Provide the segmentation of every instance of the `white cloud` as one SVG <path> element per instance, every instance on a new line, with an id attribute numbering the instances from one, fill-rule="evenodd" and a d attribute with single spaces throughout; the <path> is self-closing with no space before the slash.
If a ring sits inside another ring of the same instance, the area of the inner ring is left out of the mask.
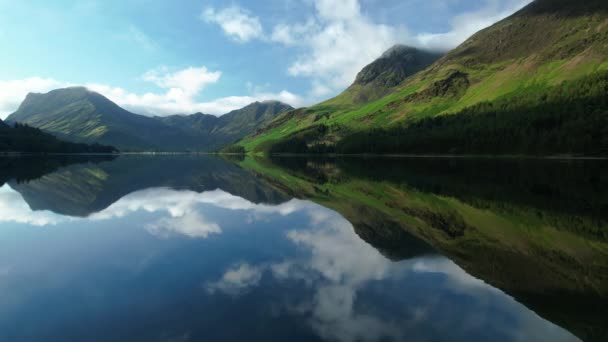
<path id="1" fill-rule="evenodd" d="M 165 188 L 153 188 L 130 193 L 103 210 L 93 214 L 86 218 L 75 218 L 62 215 L 43 210 L 33 211 L 20 194 L 6 184 L 0 187 L 0 223 L 20 223 L 38 226 L 54 225 L 68 221 L 78 221 L 82 220 L 99 221 L 124 218 L 138 211 L 167 214 L 159 219 L 144 226 L 152 234 L 163 237 L 167 237 L 172 234 L 179 234 L 194 238 L 206 238 L 212 234 L 219 234 L 223 232 L 219 224 L 209 221 L 200 212 L 199 205 L 207 205 L 222 209 L 246 211 L 252 213 L 254 218 L 262 218 L 268 215 L 276 215 L 287 216 L 299 211 L 306 210 L 314 214 L 316 206 L 308 202 L 294 199 L 278 205 L 262 204 L 256 204 L 218 189 L 201 193 L 190 191 L 181 191 Z"/>
<path id="2" fill-rule="evenodd" d="M 151 82 L 162 88 L 168 89 L 189 95 L 195 95 L 201 91 L 206 85 L 216 83 L 218 82 L 222 74 L 220 71 L 210 71 L 205 67 L 196 68 L 190 67 L 170 74 L 166 66 L 146 72 L 142 77 L 143 80 Z"/>
<path id="3" fill-rule="evenodd" d="M 291 105 L 295 107 L 303 105 L 304 101 L 301 97 L 286 90 L 278 92 L 255 92 L 250 95 L 234 96 L 230 96 L 218 98 L 211 101 L 198 101 L 195 94 L 188 93 L 187 90 L 180 88 L 171 88 L 163 93 L 148 93 L 140 94 L 129 92 L 122 88 L 98 84 L 86 84 L 87 88 L 102 94 L 119 105 L 131 111 L 139 114 L 164 116 L 174 114 L 189 114 L 199 112 L 216 115 L 221 115 L 229 112 L 233 110 L 242 108 L 254 102 L 259 101 L 277 100 Z"/>
<path id="4" fill-rule="evenodd" d="M 0 118 L 4 118 L 9 114 L 15 111 L 28 93 L 31 92 L 46 92 L 58 87 L 66 86 L 66 83 L 51 78 L 31 77 L 26 79 L 16 80 L 10 80 L 4 81 L 0 80 Z"/>
<path id="5" fill-rule="evenodd" d="M 316 21 L 312 18 L 309 18 L 306 22 L 302 23 L 297 23 L 288 25 L 286 24 L 279 24 L 274 27 L 272 34 L 270 38 L 271 41 L 281 43 L 287 45 L 295 45 L 307 34 L 312 31 L 316 29 L 317 25 Z"/>
<path id="6" fill-rule="evenodd" d="M 53 225 L 71 220 L 71 218 L 61 216 L 48 211 L 33 211 L 25 201 L 21 194 L 11 189 L 9 185 L 0 186 L 0 223 L 6 223 L 4 222 L 25 224 L 42 227 L 42 226 Z"/>
<path id="7" fill-rule="evenodd" d="M 262 26 L 258 17 L 251 16 L 249 12 L 238 6 L 234 5 L 218 11 L 213 8 L 207 8 L 201 15 L 201 19 L 209 23 L 213 23 L 219 25 L 226 35 L 238 42 L 244 42 L 263 37 L 264 35 Z"/>
<path id="8" fill-rule="evenodd" d="M 147 230 L 154 235 L 165 238 L 170 236 L 172 234 L 177 234 L 193 238 L 200 238 L 204 239 L 213 234 L 220 234 L 222 231 L 220 227 L 217 223 L 207 221 L 205 217 L 198 212 L 193 210 L 186 213 L 180 216 L 174 217 L 168 217 L 162 218 L 155 222 L 147 225 Z"/>
<path id="9" fill-rule="evenodd" d="M 122 198 L 101 212 L 93 214 L 89 219 L 94 220 L 101 220 L 124 217 L 130 214 L 141 210 L 149 212 L 168 212 L 172 218 L 182 217 L 195 211 L 196 205 L 205 204 L 224 209 L 251 211 L 259 215 L 266 214 L 277 214 L 285 216 L 306 208 L 310 205 L 306 202 L 295 199 L 278 205 L 256 204 L 239 197 L 230 194 L 221 190 L 207 191 L 202 193 L 198 193 L 193 191 L 180 191 L 164 188 L 153 188 L 132 193 Z"/>
<path id="10" fill-rule="evenodd" d="M 219 82 L 222 75 L 222 71 L 212 71 L 205 67 L 190 67 L 172 72 L 166 66 L 145 72 L 140 79 L 154 84 L 165 91 L 161 92 L 150 92 L 141 94 L 130 92 L 123 88 L 102 84 L 90 83 L 84 85 L 89 89 L 100 93 L 119 105 L 138 114 L 162 116 L 176 114 L 190 114 L 198 112 L 216 115 L 221 115 L 246 106 L 257 101 L 277 100 L 298 107 L 303 105 L 304 101 L 301 97 L 286 90 L 276 92 L 262 91 L 252 86 L 252 93 L 248 95 L 223 97 L 208 101 L 199 101 L 198 97 L 206 86 Z M 53 89 L 75 85 L 74 83 L 61 81 L 50 78 L 33 77 L 21 80 L 0 81 L 0 118 L 4 118 L 16 110 L 25 97 L 30 92 L 46 92 Z"/>
<path id="11" fill-rule="evenodd" d="M 455 47 L 477 32 L 505 18 L 532 1 L 533 0 L 509 0 L 505 1 L 489 0 L 483 7 L 475 11 L 466 13 L 453 17 L 450 22 L 451 30 L 447 32 L 439 33 L 421 33 L 415 36 L 415 45 L 434 50 L 448 50 Z"/>
<path id="12" fill-rule="evenodd" d="M 208 292 L 213 293 L 217 291 L 232 295 L 238 295 L 250 288 L 258 285 L 262 277 L 263 269 L 259 267 L 252 266 L 246 263 L 243 263 L 232 268 L 225 272 L 221 279 L 216 282 L 207 283 L 206 288 Z"/>

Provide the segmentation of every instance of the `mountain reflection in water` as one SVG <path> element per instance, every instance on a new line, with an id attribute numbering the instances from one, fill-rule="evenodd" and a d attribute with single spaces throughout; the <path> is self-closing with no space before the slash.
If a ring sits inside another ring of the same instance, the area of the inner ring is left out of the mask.
<path id="1" fill-rule="evenodd" d="M 198 156 L 122 157 L 0 158 L 0 291 L 5 294 L 0 302 L 0 341 L 100 340 L 169 341 L 227 340 L 354 341 L 404 340 L 417 341 L 459 340 L 536 341 L 604 340 L 608 270 L 607 185 L 604 162 L 422 159 L 293 158 L 228 160 Z"/>

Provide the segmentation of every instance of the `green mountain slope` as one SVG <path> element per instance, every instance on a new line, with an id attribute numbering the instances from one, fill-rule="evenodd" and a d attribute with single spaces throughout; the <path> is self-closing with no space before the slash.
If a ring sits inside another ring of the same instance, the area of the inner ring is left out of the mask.
<path id="1" fill-rule="evenodd" d="M 440 53 L 429 52 L 402 45 L 395 45 L 384 53 L 382 56 L 367 66 L 359 72 L 353 84 L 340 96 L 336 98 L 333 102 L 351 103 L 366 103 L 384 97 L 393 89 L 403 82 L 406 78 L 426 68 L 441 57 Z"/>
<path id="2" fill-rule="evenodd" d="M 154 118 L 132 113 L 122 108 L 103 96 L 82 87 L 58 89 L 45 94 L 29 94 L 16 112 L 8 116 L 8 121 L 23 123 L 38 128 L 62 138 L 77 142 L 109 144 L 115 146 L 124 151 L 156 150 L 173 151 L 192 150 L 209 151 L 233 142 L 250 133 L 256 128 L 272 119 L 282 111 L 293 108 L 279 103 L 257 103 L 228 114 L 227 118 L 216 118 L 209 115 L 197 114 L 190 116 L 174 116 L 166 118 Z"/>
<path id="3" fill-rule="evenodd" d="M 233 111 L 219 117 L 202 113 L 198 113 L 191 115 L 176 115 L 165 117 L 155 117 L 159 120 L 171 127 L 179 129 L 193 141 L 192 146 L 205 146 L 209 150 L 215 150 L 225 146 L 243 137 L 276 118 L 279 114 L 293 109 L 291 106 L 277 101 L 269 101 L 265 102 L 255 102 L 241 109 Z"/>
<path id="4" fill-rule="evenodd" d="M 12 152 L 25 153 L 112 153 L 117 151 L 114 147 L 95 144 L 91 145 L 87 144 L 66 142 L 59 139 L 38 129 L 24 125 L 16 124 L 13 128 L 0 120 L 0 153 Z"/>
<path id="5" fill-rule="evenodd" d="M 98 93 L 93 92 L 81 87 L 54 90 L 46 94 L 29 94 L 16 112 L 8 116 L 8 121 L 24 123 L 36 127 L 60 137 L 82 142 L 95 142 L 111 144 L 121 149 L 141 149 L 157 147 L 153 141 L 158 141 L 164 138 L 177 136 L 179 131 L 170 129 L 160 122 L 151 118 L 131 113 L 123 109 Z"/>
<path id="6" fill-rule="evenodd" d="M 354 144 L 352 140 L 359 140 L 366 135 L 368 142 L 380 141 L 389 136 L 394 140 L 410 134 L 407 128 L 426 119 L 425 124 L 432 126 L 444 126 L 453 124 L 441 118 L 449 114 L 457 114 L 465 121 L 472 121 L 475 129 L 469 127 L 460 134 L 474 136 L 480 133 L 497 136 L 529 136 L 536 134 L 559 137 L 570 134 L 579 137 L 591 136 L 590 143 L 571 145 L 564 150 L 542 148 L 532 141 L 523 150 L 523 154 L 552 153 L 599 154 L 606 150 L 608 141 L 596 138 L 602 135 L 601 124 L 577 125 L 578 121 L 587 121 L 586 114 L 594 114 L 589 122 L 604 122 L 607 109 L 604 103 L 593 98 L 603 86 L 608 64 L 608 2 L 600 0 L 577 1 L 573 0 L 537 0 L 507 19 L 479 32 L 424 70 L 406 79 L 389 94 L 381 99 L 361 104 L 342 100 L 349 92 L 310 108 L 285 113 L 257 133 L 238 142 L 249 152 L 304 152 L 329 151 L 346 152 L 479 153 L 474 149 L 470 149 L 466 140 L 451 139 L 452 146 L 435 140 L 443 134 L 433 132 L 431 142 L 443 147 L 429 151 L 422 147 L 409 144 L 404 151 L 386 151 L 364 143 Z M 578 103 L 567 115 L 547 124 L 547 111 L 572 98 L 577 98 Z M 495 108 L 508 103 L 515 98 L 521 107 L 497 114 Z M 577 82 L 563 87 L 563 81 L 577 80 L 593 88 L 583 94 L 576 89 Z M 521 149 L 493 151 L 491 145 L 484 153 L 522 153 Z M 514 110 L 527 120 L 523 122 L 511 119 Z M 525 116 L 526 111 L 543 112 L 543 117 Z M 557 104 L 547 100 L 559 92 L 561 97 Z M 584 146 L 594 145 L 602 145 L 589 152 Z M 425 135 L 426 131 L 418 126 L 418 135 Z M 592 108 L 586 108 L 587 100 L 594 103 Z M 347 147 L 342 142 L 350 137 Z M 580 127 L 575 131 L 568 131 L 573 127 Z M 529 126 L 537 130 L 526 131 Z M 487 108 L 473 107 L 482 104 Z"/>

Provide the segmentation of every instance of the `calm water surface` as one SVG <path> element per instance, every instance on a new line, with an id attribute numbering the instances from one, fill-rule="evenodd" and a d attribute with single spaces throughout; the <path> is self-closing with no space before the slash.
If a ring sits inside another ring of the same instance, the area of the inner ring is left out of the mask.
<path id="1" fill-rule="evenodd" d="M 602 341 L 607 337 L 608 213 L 606 162 L 590 162 L 421 159 L 323 159 L 227 160 L 211 157 L 122 157 L 1 158 L 0 164 L 0 341 L 480 341 Z"/>

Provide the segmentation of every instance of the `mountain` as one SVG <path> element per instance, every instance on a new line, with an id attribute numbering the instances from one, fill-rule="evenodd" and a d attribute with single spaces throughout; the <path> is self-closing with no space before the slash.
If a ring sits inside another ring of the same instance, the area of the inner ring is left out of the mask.
<path id="1" fill-rule="evenodd" d="M 16 124 L 12 127 L 0 120 L 0 153 L 7 152 L 30 153 L 113 153 L 117 151 L 114 147 L 95 144 L 91 145 L 79 143 L 72 143 L 63 141 L 38 129 L 30 127 L 26 125 Z"/>
<path id="2" fill-rule="evenodd" d="M 382 98 L 363 103 L 344 100 L 352 97 L 349 90 L 335 98 L 311 107 L 285 113 L 266 126 L 240 141 L 239 146 L 250 152 L 428 153 L 608 155 L 608 101 L 605 95 L 608 88 L 608 2 L 601 0 L 536 0 L 511 16 L 479 32 L 423 70 L 405 79 Z"/>
<path id="3" fill-rule="evenodd" d="M 350 97 L 354 103 L 363 103 L 378 99 L 388 94 L 390 90 L 402 83 L 408 77 L 424 69 L 440 58 L 443 54 L 420 50 L 412 47 L 401 45 L 395 45 L 384 53 L 376 60 L 360 71 L 356 77 L 355 82 L 345 92 L 343 96 Z"/>
<path id="4" fill-rule="evenodd" d="M 167 151 L 198 150 L 209 151 L 233 142 L 248 134 L 260 125 L 273 118 L 282 110 L 293 109 L 287 105 L 278 103 L 257 103 L 231 113 L 224 119 L 198 113 L 191 116 L 175 116 L 164 118 L 157 117 L 153 118 L 132 113 L 120 107 L 102 95 L 82 87 L 72 87 L 63 89 L 57 89 L 45 94 L 29 94 L 15 113 L 8 116 L 8 121 L 23 123 L 38 128 L 62 138 L 77 142 L 109 144 L 115 146 L 124 151 L 159 150 Z"/>
<path id="5" fill-rule="evenodd" d="M 74 87 L 54 90 L 46 94 L 28 94 L 26 98 L 15 113 L 8 117 L 8 121 L 24 123 L 41 129 L 62 138 L 80 142 L 95 142 L 114 145 L 120 149 L 133 149 L 160 148 L 154 141 L 162 141 L 179 136 L 179 131 L 170 129 L 157 120 L 128 112 L 100 94 L 90 91 L 83 87 Z"/>
<path id="6" fill-rule="evenodd" d="M 179 129 L 194 140 L 199 139 L 197 146 L 208 146 L 210 150 L 218 149 L 231 143 L 243 137 L 276 118 L 279 114 L 286 111 L 293 110 L 293 107 L 277 101 L 266 101 L 264 102 L 255 102 L 241 109 L 233 111 L 219 117 L 202 113 L 198 113 L 191 115 L 176 115 L 165 117 L 156 117 L 156 119 L 161 121 L 170 127 Z"/>

